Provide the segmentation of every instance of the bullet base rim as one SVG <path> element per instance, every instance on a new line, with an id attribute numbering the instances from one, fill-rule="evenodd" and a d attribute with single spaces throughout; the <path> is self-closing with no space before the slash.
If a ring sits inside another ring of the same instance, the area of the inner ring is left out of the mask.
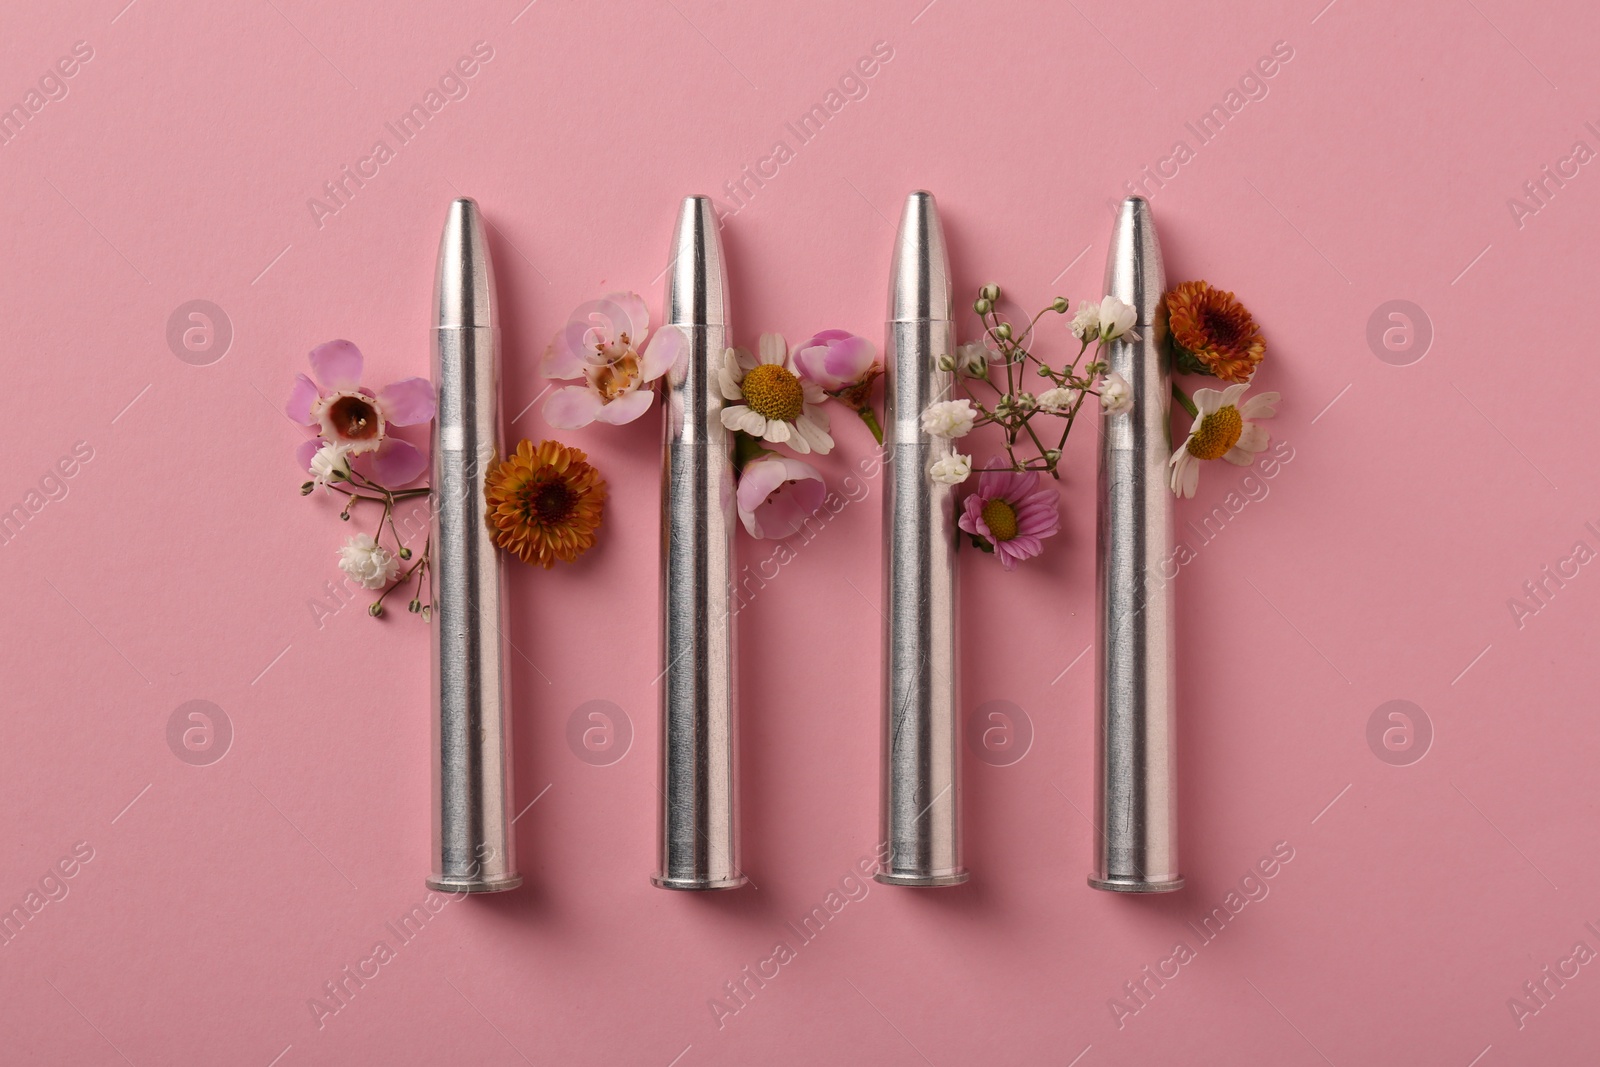
<path id="1" fill-rule="evenodd" d="M 506 878 L 486 881 L 482 880 L 456 881 L 431 877 L 426 880 L 426 886 L 430 889 L 444 892 L 487 893 L 502 892 L 518 888 L 524 883 L 521 875 L 513 875 Z"/>
<path id="2" fill-rule="evenodd" d="M 874 874 L 874 880 L 882 884 L 919 888 L 952 886 L 967 883 L 971 874 L 965 867 L 951 871 L 946 871 L 929 874 L 915 874 L 880 871 Z"/>
<path id="3" fill-rule="evenodd" d="M 1128 894 L 1156 894 L 1176 891 L 1184 887 L 1186 880 L 1182 877 L 1161 881 L 1152 881 L 1141 879 L 1119 878 L 1099 878 L 1091 876 L 1087 879 L 1090 887 L 1098 890 Z"/>
<path id="4" fill-rule="evenodd" d="M 741 874 L 736 877 L 724 879 L 693 879 L 671 878 L 655 875 L 650 876 L 652 884 L 659 888 L 680 891 L 714 891 L 734 889 L 745 885 L 748 881 L 747 876 Z"/>

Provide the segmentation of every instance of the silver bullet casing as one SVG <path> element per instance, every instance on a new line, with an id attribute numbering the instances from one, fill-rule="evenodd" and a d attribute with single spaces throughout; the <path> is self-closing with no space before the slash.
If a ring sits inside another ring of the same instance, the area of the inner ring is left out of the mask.
<path id="1" fill-rule="evenodd" d="M 438 397 L 432 444 L 433 495 L 431 584 L 433 661 L 433 816 L 431 889 L 452 892 L 495 892 L 519 887 L 512 830 L 511 734 L 505 575 L 485 518 L 484 478 L 503 448 L 499 408 L 500 346 L 494 279 L 483 220 L 475 200 L 464 198 L 451 202 L 440 243 L 436 277 L 433 375 Z"/>
<path id="2" fill-rule="evenodd" d="M 919 416 L 928 403 L 951 398 L 953 374 L 939 363 L 954 353 L 950 274 L 942 227 L 933 195 L 919 190 L 907 198 L 895 244 L 885 346 L 885 417 L 881 823 L 882 860 L 875 880 L 886 884 L 927 887 L 960 884 L 969 878 L 962 859 L 959 732 L 957 722 L 958 672 L 955 487 L 932 481 L 929 466 L 952 451 L 952 443 L 923 433 Z"/>
<path id="3" fill-rule="evenodd" d="M 1178 867 L 1174 730 L 1175 686 L 1174 600 L 1171 582 L 1163 575 L 1174 541 L 1172 495 L 1169 488 L 1171 369 L 1163 297 L 1165 285 L 1162 257 L 1149 205 L 1142 197 L 1124 200 L 1113 228 L 1104 290 L 1135 308 L 1137 340 L 1121 339 L 1106 345 L 1110 371 L 1121 374 L 1131 386 L 1132 410 L 1102 415 L 1097 499 L 1096 858 L 1089 884 L 1096 889 L 1130 893 L 1160 893 L 1182 888 Z"/>
<path id="4" fill-rule="evenodd" d="M 709 197 L 691 196 L 682 201 L 667 273 L 663 330 L 679 329 L 685 342 L 665 377 L 661 507 L 661 613 L 659 865 L 651 880 L 660 888 L 684 890 L 732 889 L 747 882 L 739 863 L 736 654 L 731 592 L 736 514 L 731 432 L 723 427 L 719 371 L 729 341 L 728 306 L 723 256 L 716 216 Z"/>

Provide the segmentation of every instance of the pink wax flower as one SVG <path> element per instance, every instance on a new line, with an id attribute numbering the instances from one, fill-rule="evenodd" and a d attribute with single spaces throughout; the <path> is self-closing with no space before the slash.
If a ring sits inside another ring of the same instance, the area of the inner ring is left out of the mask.
<path id="1" fill-rule="evenodd" d="M 826 495 L 826 488 L 820 473 L 808 463 L 781 455 L 769 453 L 747 463 L 739 479 L 736 497 L 737 511 L 747 531 L 752 537 L 782 539 L 800 531 L 806 518 L 822 505 Z"/>
<path id="2" fill-rule="evenodd" d="M 835 393 L 861 383 L 877 366 L 876 353 L 872 342 L 843 330 L 824 330 L 795 348 L 793 358 L 801 377 L 815 382 L 827 392 Z"/>
<path id="3" fill-rule="evenodd" d="M 872 342 L 843 330 L 824 330 L 805 341 L 793 351 L 792 358 L 801 379 L 812 382 L 858 414 L 880 445 L 884 439 L 871 402 L 874 381 L 883 373 Z"/>
<path id="4" fill-rule="evenodd" d="M 1042 540 L 1058 533 L 1060 528 L 1059 501 L 1056 490 L 1050 486 L 1040 488 L 1038 471 L 987 470 L 981 474 L 977 490 L 965 498 L 959 528 L 988 543 L 1006 570 L 1013 570 L 1019 561 L 1039 555 L 1042 551 Z"/>
<path id="5" fill-rule="evenodd" d="M 597 421 L 618 426 L 636 420 L 650 407 L 655 394 L 650 384 L 667 372 L 683 350 L 684 336 L 676 329 L 663 329 L 645 346 L 650 319 L 643 299 L 635 293 L 618 292 L 584 303 L 572 312 L 566 325 L 555 335 L 543 358 L 543 374 L 552 379 L 584 379 L 584 384 L 555 389 L 543 408 L 545 421 L 556 428 L 576 429 Z"/>
<path id="6" fill-rule="evenodd" d="M 358 348 L 347 340 L 334 340 L 315 347 L 308 356 L 315 379 L 298 373 L 284 412 L 298 423 L 318 428 L 320 437 L 305 441 L 296 452 L 301 471 L 309 470 L 312 459 L 326 443 L 334 446 L 358 473 L 385 487 L 400 487 L 416 479 L 428 462 L 425 455 L 413 445 L 389 434 L 389 428 L 426 423 L 435 415 L 436 401 L 433 384 L 426 378 L 412 377 L 397 381 L 376 392 L 360 386 L 364 360 Z"/>

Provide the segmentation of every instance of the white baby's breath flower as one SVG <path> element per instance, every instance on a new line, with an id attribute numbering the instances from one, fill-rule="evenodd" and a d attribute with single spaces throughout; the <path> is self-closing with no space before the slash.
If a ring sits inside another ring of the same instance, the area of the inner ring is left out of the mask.
<path id="1" fill-rule="evenodd" d="M 359 533 L 350 537 L 339 551 L 339 567 L 350 578 L 369 590 L 383 589 L 395 580 L 399 567 L 399 561 L 389 551 L 377 543 L 369 533 Z"/>
<path id="2" fill-rule="evenodd" d="M 936 437 L 952 439 L 963 437 L 972 430 L 977 414 L 970 399 L 963 398 L 955 400 L 936 402 L 928 406 L 921 414 L 921 424 L 924 432 Z"/>
<path id="3" fill-rule="evenodd" d="M 312 476 L 311 482 L 317 486 L 325 486 L 331 482 L 349 479 L 348 449 L 336 443 L 329 442 L 323 444 L 313 456 L 307 470 Z"/>
<path id="4" fill-rule="evenodd" d="M 1093 301 L 1081 300 L 1070 324 L 1070 330 L 1075 337 L 1092 342 L 1099 336 L 1099 308 Z"/>
<path id="5" fill-rule="evenodd" d="M 963 483 L 971 473 L 971 457 L 954 452 L 934 462 L 930 467 L 929 472 L 933 482 L 952 485 Z"/>
<path id="6" fill-rule="evenodd" d="M 986 377 L 989 359 L 993 353 L 982 341 L 969 341 L 958 346 L 956 353 L 956 368 L 966 375 L 974 377 Z"/>
<path id="7" fill-rule="evenodd" d="M 1110 341 L 1124 337 L 1137 340 L 1140 335 L 1133 328 L 1136 318 L 1135 308 L 1114 296 L 1107 295 L 1102 300 L 1098 310 L 1098 330 L 1101 340 Z"/>
<path id="8" fill-rule="evenodd" d="M 1040 394 L 1037 398 L 1039 408 L 1047 413 L 1056 414 L 1068 414 L 1079 400 L 1080 390 L 1066 387 L 1055 387 Z"/>
<path id="9" fill-rule="evenodd" d="M 1100 398 L 1104 411 L 1109 414 L 1120 414 L 1131 410 L 1133 406 L 1130 383 L 1119 373 L 1112 371 L 1103 376 L 1100 387 Z"/>

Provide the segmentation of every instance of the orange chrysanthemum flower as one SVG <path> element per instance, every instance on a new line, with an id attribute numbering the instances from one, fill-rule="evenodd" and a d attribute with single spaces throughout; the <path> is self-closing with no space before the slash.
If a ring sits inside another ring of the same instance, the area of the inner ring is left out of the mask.
<path id="1" fill-rule="evenodd" d="M 1239 383 L 1249 382 L 1265 353 L 1265 340 L 1252 317 L 1231 292 L 1219 290 L 1202 280 L 1182 283 L 1168 292 L 1165 298 L 1169 315 L 1170 332 L 1181 372 L 1210 374 L 1222 380 Z"/>
<path id="2" fill-rule="evenodd" d="M 493 467 L 486 480 L 487 518 L 495 543 L 528 563 L 550 568 L 557 560 L 570 563 L 593 546 L 607 492 L 606 484 L 582 451 L 554 441 L 542 441 L 537 447 L 523 439 L 509 458 Z"/>

